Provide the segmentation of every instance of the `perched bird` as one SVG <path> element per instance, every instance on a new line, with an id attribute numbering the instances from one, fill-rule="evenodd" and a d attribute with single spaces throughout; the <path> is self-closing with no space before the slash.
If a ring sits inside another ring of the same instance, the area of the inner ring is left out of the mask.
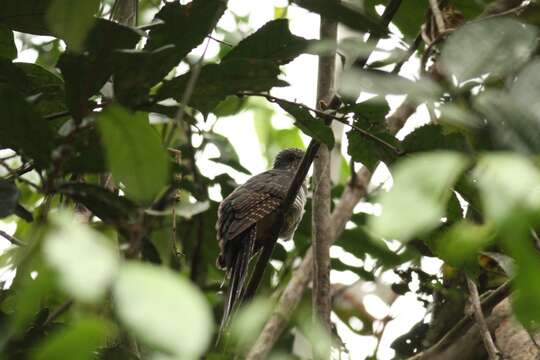
<path id="1" fill-rule="evenodd" d="M 272 169 L 252 177 L 244 184 L 238 187 L 222 201 L 219 207 L 216 228 L 220 250 L 220 254 L 217 260 L 217 265 L 226 271 L 229 284 L 226 294 L 224 312 L 222 322 L 222 328 L 226 325 L 229 317 L 235 308 L 242 300 L 246 290 L 246 282 L 250 260 L 263 249 L 274 246 L 271 227 L 275 223 L 277 211 L 285 197 L 304 154 L 302 150 L 291 148 L 280 151 L 276 157 Z M 291 239 L 303 215 L 307 192 L 307 186 L 304 181 L 291 207 L 285 212 L 283 225 L 279 233 L 279 237 L 286 240 Z"/>

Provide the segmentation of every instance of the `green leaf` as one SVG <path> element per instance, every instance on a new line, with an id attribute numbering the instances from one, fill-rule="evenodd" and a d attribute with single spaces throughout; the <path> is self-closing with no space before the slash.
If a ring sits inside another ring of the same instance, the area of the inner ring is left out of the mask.
<path id="1" fill-rule="evenodd" d="M 112 325 L 101 319 L 96 317 L 84 317 L 79 319 L 73 324 L 57 332 L 48 335 L 42 343 L 32 351 L 31 360 L 55 360 L 68 357 L 74 360 L 88 360 L 95 359 L 95 352 L 101 346 L 105 345 L 106 340 L 112 333 Z"/>
<path id="2" fill-rule="evenodd" d="M 190 100 L 189 105 L 204 113 L 210 112 L 223 100 L 229 95 L 234 95 L 242 91 L 247 91 L 262 92 L 270 90 L 273 86 L 285 86 L 289 85 L 284 81 L 277 78 L 280 73 L 279 67 L 272 61 L 266 60 L 238 58 L 234 58 L 217 64 L 209 64 L 204 66 L 201 70 Z M 192 73 L 188 72 L 169 81 L 165 81 L 162 86 L 158 89 L 156 96 L 157 101 L 169 98 L 173 98 L 180 101 L 182 98 Z"/>
<path id="3" fill-rule="evenodd" d="M 439 257 L 451 265 L 459 268 L 465 266 L 472 267 L 478 265 L 478 260 L 479 252 L 488 246 L 494 239 L 493 227 L 488 225 L 480 225 L 473 223 L 464 220 L 455 224 L 449 229 L 445 231 L 435 243 L 435 251 Z"/>
<path id="4" fill-rule="evenodd" d="M 6 217 L 14 213 L 17 205 L 20 194 L 18 189 L 15 184 L 6 180 L 0 179 L 0 218 Z"/>
<path id="5" fill-rule="evenodd" d="M 124 184 L 128 196 L 144 204 L 149 204 L 167 184 L 169 172 L 167 154 L 163 148 L 157 133 L 148 122 L 147 116 L 142 113 L 131 113 L 118 106 L 111 106 L 101 113 L 97 122 L 106 152 L 107 160 L 114 179 Z"/>
<path id="6" fill-rule="evenodd" d="M 369 32 L 375 35 L 384 35 L 386 30 L 377 19 L 365 14 L 358 9 L 340 2 L 333 2 L 321 0 L 295 0 L 294 2 L 298 5 L 307 9 L 308 10 L 324 16 L 328 19 L 340 22 L 352 29 L 362 32 Z"/>
<path id="7" fill-rule="evenodd" d="M 41 118 L 32 105 L 25 100 L 23 96 L 10 86 L 6 85 L 0 84 L 0 107 L 5 114 L 9 114 L 9 116 L 3 116 L 0 120 L 0 143 L 5 146 L 9 147 L 25 156 L 35 160 L 35 163 L 38 168 L 44 168 L 49 164 L 51 153 L 54 147 L 54 141 L 55 135 L 52 130 L 45 121 Z"/>
<path id="8" fill-rule="evenodd" d="M 412 81 L 406 78 L 381 71 L 375 70 L 366 71 L 362 70 L 351 69 L 342 73 L 339 91 L 346 97 L 355 99 L 359 96 L 361 92 L 366 92 L 384 96 L 389 95 L 408 95 L 410 99 L 423 102 L 437 99 L 442 93 L 440 86 L 431 80 L 427 79 L 421 79 L 416 81 Z"/>
<path id="9" fill-rule="evenodd" d="M 2 11 L 0 14 L 0 22 L 10 29 L 16 31 L 38 35 L 52 35 L 49 30 L 45 20 L 45 15 L 52 0 L 27 0 L 23 1 L 17 0 L 2 0 Z"/>
<path id="10" fill-rule="evenodd" d="M 469 23 L 457 29 L 444 43 L 441 56 L 441 64 L 449 78 L 456 77 L 458 84 L 471 79 L 487 74 L 498 77 L 520 68 L 528 59 L 536 47 L 537 31 L 534 27 L 523 24 L 515 20 L 507 18 L 498 18 Z"/>
<path id="11" fill-rule="evenodd" d="M 197 359 L 204 353 L 210 343 L 213 330 L 213 319 L 211 310 L 204 296 L 198 289 L 182 276 L 167 269 L 140 263 L 128 263 L 122 267 L 113 292 L 116 311 L 121 321 L 138 337 L 149 345 L 176 358 L 185 359 Z"/>
<path id="12" fill-rule="evenodd" d="M 373 172 L 381 160 L 382 161 L 388 164 L 394 161 L 397 156 L 396 152 L 387 146 L 352 129 L 347 132 L 348 145 L 347 152 L 355 162 L 360 162 L 370 170 Z M 386 131 L 380 131 L 376 132 L 371 132 L 373 135 L 391 145 L 396 149 L 399 147 L 398 140 Z"/>
<path id="13" fill-rule="evenodd" d="M 242 349 L 248 349 L 254 342 L 256 340 L 272 311 L 272 303 L 269 298 L 258 297 L 241 308 L 234 316 L 231 323 L 231 334 L 237 346 L 238 346 Z"/>
<path id="14" fill-rule="evenodd" d="M 275 102 L 295 119 L 295 126 L 307 135 L 322 143 L 326 144 L 330 149 L 334 147 L 335 141 L 333 133 L 331 129 L 322 119 L 313 117 L 308 109 L 301 105 L 279 100 Z"/>
<path id="15" fill-rule="evenodd" d="M 17 56 L 17 49 L 15 45 L 13 33 L 10 29 L 6 28 L 3 24 L 0 23 L 0 58 L 4 58 L 10 60 L 14 60 Z"/>
<path id="16" fill-rule="evenodd" d="M 205 140 L 205 145 L 211 144 L 215 145 L 218 149 L 220 153 L 220 157 L 210 158 L 209 160 L 222 163 L 229 166 L 238 171 L 246 174 L 251 175 L 251 172 L 243 166 L 240 163 L 238 155 L 236 151 L 230 142 L 228 138 L 220 134 L 213 132 L 208 132 L 203 135 Z"/>
<path id="17" fill-rule="evenodd" d="M 307 48 L 309 41 L 303 38 L 293 35 L 289 30 L 288 19 L 278 19 L 269 22 L 264 25 L 254 33 L 243 40 L 226 55 L 222 60 L 229 60 L 235 58 L 241 58 L 262 59 L 271 60 L 278 64 L 285 64 L 291 61 L 300 54 Z"/>
<path id="18" fill-rule="evenodd" d="M 57 66 L 61 71 L 66 84 L 66 103 L 74 119 L 80 120 L 90 112 L 91 108 L 88 99 L 98 93 L 113 72 L 113 54 L 116 50 L 132 48 L 139 41 L 141 34 L 132 28 L 102 19 L 98 19 L 88 34 L 83 47 L 85 51 L 81 54 L 63 53 L 58 62 Z"/>
<path id="19" fill-rule="evenodd" d="M 137 214 L 137 205 L 124 197 L 121 197 L 110 191 L 98 185 L 70 182 L 61 184 L 57 189 L 58 193 L 63 194 L 82 204 L 96 216 L 106 223 L 121 226 L 126 226 L 136 220 Z"/>
<path id="20" fill-rule="evenodd" d="M 219 0 L 195 0 L 183 6 L 178 2 L 167 2 L 156 15 L 154 19 L 160 22 L 153 26 L 149 32 L 147 41 L 144 50 L 149 51 L 154 51 L 168 45 L 174 45 L 174 51 L 168 52 L 165 56 L 161 58 L 161 62 L 157 68 L 152 72 L 148 72 L 149 77 L 145 81 L 152 85 L 162 80 L 165 75 L 174 67 L 194 48 L 201 43 L 212 31 L 226 9 L 226 2 Z"/>
<path id="21" fill-rule="evenodd" d="M 64 111 L 66 110 L 65 99 L 65 90 L 63 80 L 56 74 L 39 65 L 31 63 L 13 63 L 14 67 L 20 70 L 26 76 L 26 80 L 18 85 L 26 98 L 36 96 L 37 98 L 34 104 L 36 110 L 43 116 Z"/>
<path id="22" fill-rule="evenodd" d="M 53 0 L 47 12 L 47 20 L 49 27 L 55 35 L 65 40 L 70 51 L 80 52 L 88 31 L 92 26 L 94 22 L 94 14 L 98 11 L 100 0 L 85 0 L 81 1 L 63 0 Z"/>
<path id="23" fill-rule="evenodd" d="M 444 215 L 446 202 L 449 197 L 451 188 L 459 175 L 465 168 L 467 164 L 467 158 L 457 153 L 442 151 L 411 155 L 398 163 L 393 171 L 393 186 L 390 191 L 381 195 L 379 201 L 382 206 L 382 214 L 378 216 L 371 216 L 368 222 L 368 227 L 376 234 L 389 239 L 397 239 L 403 241 L 410 240 L 413 236 L 422 234 L 432 229 L 438 225 Z"/>
<path id="24" fill-rule="evenodd" d="M 117 273 L 120 260 L 117 251 L 111 241 L 99 232 L 92 230 L 89 226 L 74 220 L 74 215 L 69 213 L 58 213 L 52 220 L 54 227 L 46 236 L 43 249 L 45 258 L 58 274 L 60 284 L 64 290 L 80 301 L 91 303 L 95 303 L 101 300 L 112 283 Z M 99 258 L 99 266 L 95 265 Z"/>
<path id="25" fill-rule="evenodd" d="M 492 153 L 481 156 L 474 170 L 474 176 L 477 181 L 477 185 L 479 189 L 484 212 L 487 218 L 500 222 L 511 219 L 517 214 L 526 214 L 540 210 L 540 173 L 534 164 L 525 157 L 510 153 Z"/>
<path id="26" fill-rule="evenodd" d="M 380 97 L 376 97 L 366 101 L 346 106 L 340 109 L 340 111 L 347 112 L 351 112 L 355 113 L 355 117 L 360 121 L 366 121 L 369 123 L 375 123 L 382 124 L 390 110 L 389 106 L 385 99 Z"/>
<path id="27" fill-rule="evenodd" d="M 445 133 L 445 129 L 441 125 L 429 124 L 416 129 L 405 138 L 402 143 L 403 149 L 406 153 L 418 152 L 434 150 L 451 150 L 464 152 L 467 148 L 466 139 L 461 134 L 454 132 Z"/>

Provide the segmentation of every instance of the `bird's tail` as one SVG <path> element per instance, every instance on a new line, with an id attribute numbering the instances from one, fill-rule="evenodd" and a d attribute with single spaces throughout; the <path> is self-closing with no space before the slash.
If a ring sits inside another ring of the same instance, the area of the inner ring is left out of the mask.
<path id="1" fill-rule="evenodd" d="M 220 333 L 221 335 L 229 323 L 231 315 L 235 312 L 238 305 L 242 302 L 245 291 L 245 284 L 248 273 L 250 260 L 254 254 L 256 234 L 256 227 L 254 226 L 239 235 L 243 238 L 233 240 L 240 245 L 228 270 L 229 286 L 226 293 L 224 309 L 220 327 Z"/>

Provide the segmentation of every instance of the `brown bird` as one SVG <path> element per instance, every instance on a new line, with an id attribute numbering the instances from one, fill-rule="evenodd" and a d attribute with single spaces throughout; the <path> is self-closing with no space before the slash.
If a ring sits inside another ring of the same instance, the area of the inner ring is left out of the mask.
<path id="1" fill-rule="evenodd" d="M 272 169 L 252 177 L 244 184 L 235 189 L 231 194 L 222 201 L 219 207 L 216 228 L 220 251 L 217 263 L 219 267 L 227 271 L 229 282 L 225 300 L 222 328 L 226 325 L 229 317 L 237 305 L 242 301 L 246 291 L 246 281 L 250 260 L 263 248 L 274 245 L 271 235 L 271 229 L 276 219 L 277 211 L 285 197 L 304 154 L 302 150 L 292 148 L 281 151 L 276 157 Z M 284 217 L 284 223 L 279 233 L 279 237 L 286 240 L 291 239 L 303 215 L 307 192 L 307 186 L 304 182 L 295 199 L 291 208 L 286 211 Z"/>

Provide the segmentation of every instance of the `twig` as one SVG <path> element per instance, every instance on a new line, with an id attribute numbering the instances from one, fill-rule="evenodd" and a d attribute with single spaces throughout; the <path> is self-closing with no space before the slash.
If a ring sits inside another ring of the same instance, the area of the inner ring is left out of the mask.
<path id="1" fill-rule="evenodd" d="M 43 116 L 43 119 L 48 120 L 53 120 L 67 116 L 70 116 L 70 112 L 68 111 L 62 111 L 58 112 Z"/>
<path id="2" fill-rule="evenodd" d="M 216 38 L 211 36 L 212 35 L 207 35 L 207 39 L 208 38 L 221 44 L 231 47 L 231 48 L 234 47 L 233 45 L 222 40 L 220 40 Z"/>
<path id="3" fill-rule="evenodd" d="M 11 244 L 19 246 L 23 246 L 26 245 L 15 237 L 2 230 L 0 230 L 0 236 L 1 236 L 10 242 Z"/>
<path id="4" fill-rule="evenodd" d="M 59 317 L 67 311 L 73 304 L 73 300 L 68 300 L 62 304 L 51 313 L 44 322 L 41 326 L 43 328 L 50 324 Z"/>
<path id="5" fill-rule="evenodd" d="M 411 360 L 427 360 L 433 358 L 447 347 L 456 339 L 462 336 L 466 331 L 474 322 L 474 314 L 468 314 L 461 319 L 451 330 L 446 333 L 446 335 L 430 348 L 408 359 Z M 510 295 L 511 288 L 509 280 L 502 285 L 481 301 L 482 313 L 488 313 L 499 303 Z"/>
<path id="6" fill-rule="evenodd" d="M 478 291 L 477 286 L 469 276 L 467 276 L 466 279 L 470 295 L 470 299 L 474 312 L 475 319 L 478 324 L 480 333 L 490 360 L 496 360 L 500 359 L 501 352 L 496 348 L 494 343 L 483 314 Z"/>
<path id="7" fill-rule="evenodd" d="M 438 30 L 439 33 L 445 32 L 445 26 L 443 17 L 441 11 L 439 7 L 438 0 L 429 0 L 431 10 L 434 16 L 435 20 Z"/>
<path id="8" fill-rule="evenodd" d="M 267 98 L 266 99 L 271 102 L 280 102 L 301 107 L 308 110 L 312 112 L 316 115 L 322 118 L 330 118 L 350 127 L 364 136 L 388 148 L 397 155 L 401 155 L 402 151 L 398 148 L 381 138 L 355 125 L 350 123 L 344 119 L 344 116 L 339 116 L 334 113 L 325 112 L 317 109 L 312 108 L 304 104 L 299 103 L 281 98 L 276 97 L 266 93 L 262 93 L 246 91 L 238 93 L 239 96 L 255 96 Z"/>

